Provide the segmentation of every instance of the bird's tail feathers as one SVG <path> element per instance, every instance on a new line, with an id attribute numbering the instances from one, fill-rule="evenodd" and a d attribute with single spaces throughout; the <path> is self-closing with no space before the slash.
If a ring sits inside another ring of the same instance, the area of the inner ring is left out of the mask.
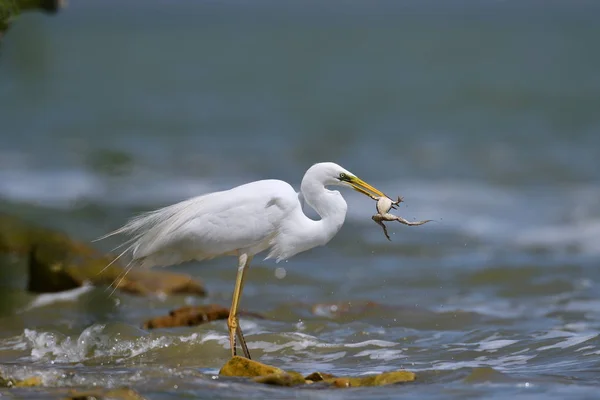
<path id="1" fill-rule="evenodd" d="M 129 220 L 125 225 L 92 241 L 95 242 L 120 234 L 124 234 L 129 235 L 134 234 L 135 236 L 131 239 L 117 247 L 118 248 L 137 239 L 141 236 L 141 232 L 153 226 L 160 221 L 159 214 L 158 216 L 160 210 L 155 210 L 138 215 Z"/>
<path id="2" fill-rule="evenodd" d="M 133 245 L 132 245 L 128 247 L 123 251 L 119 254 L 111 261 L 100 271 L 99 271 L 97 275 L 99 275 L 101 274 L 108 268 L 120 259 L 129 251 L 132 249 Z M 118 246 L 121 247 L 123 246 Z"/>

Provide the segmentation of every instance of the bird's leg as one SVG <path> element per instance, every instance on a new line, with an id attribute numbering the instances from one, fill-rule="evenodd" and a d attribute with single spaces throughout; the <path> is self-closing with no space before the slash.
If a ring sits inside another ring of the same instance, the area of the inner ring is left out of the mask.
<path id="1" fill-rule="evenodd" d="M 249 351 L 240 325 L 238 316 L 236 311 L 237 330 L 236 331 L 237 336 L 240 342 L 241 347 L 245 357 L 251 359 Z M 240 293 L 240 298 L 243 291 L 246 276 L 246 272 L 252 260 L 253 256 L 248 255 L 247 258 L 241 282 Z"/>
<path id="2" fill-rule="evenodd" d="M 242 295 L 245 277 L 245 273 L 251 261 L 252 257 L 244 253 L 239 256 L 238 265 L 238 270 L 233 295 L 232 303 L 228 319 L 228 324 L 230 344 L 232 356 L 236 356 L 236 335 L 239 338 L 243 353 L 246 358 L 250 359 L 250 355 L 241 329 L 239 324 L 238 311 L 238 306 Z"/>
<path id="3" fill-rule="evenodd" d="M 239 320 L 236 316 L 237 323 L 236 334 L 245 357 L 248 359 L 251 359 L 249 352 L 241 327 L 239 323 Z"/>

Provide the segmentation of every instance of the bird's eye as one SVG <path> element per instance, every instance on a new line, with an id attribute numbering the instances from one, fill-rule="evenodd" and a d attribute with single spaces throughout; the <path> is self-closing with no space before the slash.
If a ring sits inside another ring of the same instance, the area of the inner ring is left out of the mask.
<path id="1" fill-rule="evenodd" d="M 340 173 L 339 178 L 341 180 L 346 180 L 348 178 L 346 174 L 344 173 Z"/>

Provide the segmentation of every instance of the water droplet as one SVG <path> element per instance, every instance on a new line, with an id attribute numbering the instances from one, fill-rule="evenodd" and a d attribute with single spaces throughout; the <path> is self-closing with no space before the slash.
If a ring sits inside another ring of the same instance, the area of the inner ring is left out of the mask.
<path id="1" fill-rule="evenodd" d="M 284 267 L 279 267 L 275 269 L 275 276 L 277 279 L 281 279 L 285 278 L 287 273 Z"/>

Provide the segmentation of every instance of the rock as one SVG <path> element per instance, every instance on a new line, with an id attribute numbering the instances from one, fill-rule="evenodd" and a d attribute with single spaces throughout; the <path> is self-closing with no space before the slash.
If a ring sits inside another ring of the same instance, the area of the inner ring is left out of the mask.
<path id="1" fill-rule="evenodd" d="M 285 374 L 285 371 L 275 367 L 252 360 L 238 356 L 234 356 L 223 366 L 219 372 L 219 375 L 241 377 L 251 377 L 266 376 L 274 374 Z"/>
<path id="2" fill-rule="evenodd" d="M 278 386 L 294 386 L 299 385 L 307 383 L 304 378 L 300 373 L 294 372 L 285 372 L 283 373 L 275 373 L 263 376 L 258 376 L 253 379 L 255 382 L 260 383 Z"/>
<path id="3" fill-rule="evenodd" d="M 252 377 L 254 382 L 280 386 L 294 386 L 321 382 L 333 387 L 339 388 L 369 386 L 381 386 L 413 381 L 417 378 L 414 373 L 405 370 L 387 372 L 375 375 L 356 377 L 337 377 L 330 374 L 315 372 L 304 377 L 296 371 L 284 371 L 279 368 L 237 356 L 232 358 L 224 365 L 219 374 L 223 376 L 248 377 Z"/>
<path id="4" fill-rule="evenodd" d="M 144 397 L 143 397 L 133 390 L 128 388 L 119 388 L 115 389 L 100 389 L 86 390 L 70 389 L 65 400 L 100 400 L 104 399 L 129 400 L 144 400 Z M 43 382 L 40 376 L 33 376 L 22 379 L 18 379 L 1 375 L 0 376 L 0 388 L 20 388 L 41 386 Z"/>
<path id="5" fill-rule="evenodd" d="M 0 375 L 0 387 L 28 387 L 41 386 L 42 382 L 41 378 L 36 376 L 26 378 L 21 380 L 12 378 L 5 378 Z"/>
<path id="6" fill-rule="evenodd" d="M 43 228 L 32 226 L 21 220 L 4 214 L 0 214 L 0 252 L 21 255 L 27 257 L 29 271 L 28 290 L 37 293 L 62 291 L 72 289 L 87 283 L 95 285 L 107 285 L 116 284 L 118 289 L 133 294 L 168 294 L 183 293 L 204 296 L 206 292 L 202 284 L 192 279 L 189 275 L 165 271 L 133 269 L 125 274 L 125 269 L 116 263 L 107 267 L 115 257 L 104 255 L 85 243 L 76 241 L 61 233 Z"/>
<path id="7" fill-rule="evenodd" d="M 105 399 L 118 400 L 144 400 L 144 397 L 133 390 L 128 388 L 120 388 L 118 389 L 113 389 L 109 390 L 101 389 L 86 391 L 88 390 L 71 390 L 65 400 L 101 400 Z"/>
<path id="8" fill-rule="evenodd" d="M 347 378 L 334 378 L 336 379 L 332 379 L 331 382 L 334 387 L 340 388 L 344 388 L 352 386 L 349 379 Z"/>
<path id="9" fill-rule="evenodd" d="M 377 386 L 381 386 L 406 382 L 411 382 L 416 379 L 416 375 L 414 373 L 407 371 L 401 370 L 399 371 L 394 371 L 373 375 L 358 377 L 334 377 L 325 379 L 324 381 L 336 387 L 354 387 Z"/>
<path id="10" fill-rule="evenodd" d="M 502 382 L 510 382 L 511 380 L 508 376 L 490 367 L 477 367 L 479 368 L 474 368 L 471 372 L 464 380 L 465 383 L 478 383 L 495 382 L 493 383 Z"/>
<path id="11" fill-rule="evenodd" d="M 192 306 L 188 306 L 170 311 L 169 315 L 154 318 L 144 322 L 143 329 L 150 329 L 171 327 L 192 326 L 198 325 L 216 320 L 221 320 L 229 318 L 229 308 L 224 307 L 216 304 L 208 304 L 210 305 Z M 264 319 L 262 315 L 254 313 L 240 311 L 239 316 L 249 316 L 257 318 Z"/>
<path id="12" fill-rule="evenodd" d="M 411 382 L 415 380 L 417 376 L 413 373 L 408 371 L 404 371 L 395 371 L 387 372 L 375 375 L 356 378 L 350 378 L 351 386 L 380 386 L 399 383 L 404 382 Z"/>
<path id="13" fill-rule="evenodd" d="M 335 378 L 333 375 L 319 372 L 315 372 L 305 377 L 306 380 L 311 380 L 309 381 L 316 382 L 323 381 L 327 379 Z"/>

